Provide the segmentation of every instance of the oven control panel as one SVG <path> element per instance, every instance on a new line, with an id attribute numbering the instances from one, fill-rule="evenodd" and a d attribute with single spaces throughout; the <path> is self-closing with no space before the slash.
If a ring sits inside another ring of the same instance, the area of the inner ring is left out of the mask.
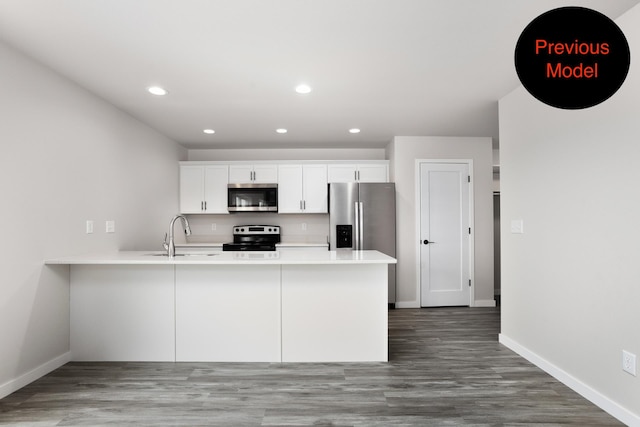
<path id="1" fill-rule="evenodd" d="M 280 234 L 280 226 L 266 225 L 241 225 L 233 227 L 233 235 L 276 235 Z"/>

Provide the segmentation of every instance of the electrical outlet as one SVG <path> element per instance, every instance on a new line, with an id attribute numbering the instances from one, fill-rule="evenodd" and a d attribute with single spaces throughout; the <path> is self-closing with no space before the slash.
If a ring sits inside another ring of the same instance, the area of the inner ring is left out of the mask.
<path id="1" fill-rule="evenodd" d="M 306 223 L 302 223 L 301 227 L 302 229 L 302 231 L 306 231 L 307 229 L 307 225 Z"/>
<path id="2" fill-rule="evenodd" d="M 511 220 L 510 228 L 512 234 L 522 234 L 524 233 L 524 229 L 523 220 L 521 219 L 517 219 L 515 220 Z"/>
<path id="3" fill-rule="evenodd" d="M 622 355 L 622 369 L 626 372 L 636 377 L 636 355 L 627 351 L 623 350 Z"/>
<path id="4" fill-rule="evenodd" d="M 211 226 L 211 231 L 216 231 L 217 229 L 217 225 L 216 223 L 212 223 Z"/>
<path id="5" fill-rule="evenodd" d="M 115 221 L 111 220 L 107 220 L 105 224 L 105 232 L 108 233 L 115 233 Z"/>
<path id="6" fill-rule="evenodd" d="M 93 230 L 94 224 L 92 220 L 87 220 L 86 223 L 86 234 L 92 234 L 93 232 Z"/>

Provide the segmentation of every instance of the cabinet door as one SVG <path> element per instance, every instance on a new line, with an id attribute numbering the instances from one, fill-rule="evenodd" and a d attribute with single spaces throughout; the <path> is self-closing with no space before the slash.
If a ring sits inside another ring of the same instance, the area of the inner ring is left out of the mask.
<path id="1" fill-rule="evenodd" d="M 270 164 L 260 164 L 253 166 L 254 176 L 254 183 L 278 183 L 278 165 Z"/>
<path id="2" fill-rule="evenodd" d="M 251 183 L 253 175 L 253 165 L 230 165 L 229 168 L 228 182 L 233 184 L 246 183 Z"/>
<path id="3" fill-rule="evenodd" d="M 239 362 L 281 362 L 280 265 L 176 265 L 175 272 L 175 315 L 176 361 Z"/>
<path id="4" fill-rule="evenodd" d="M 71 350 L 76 361 L 175 361 L 175 304 L 174 265 L 73 265 L 72 269 L 70 289 L 70 324 Z"/>
<path id="5" fill-rule="evenodd" d="M 303 168 L 303 174 L 302 181 L 303 189 L 304 213 L 328 213 L 328 194 L 327 165 L 305 165 Z"/>
<path id="6" fill-rule="evenodd" d="M 301 206 L 303 198 L 303 167 L 300 165 L 280 165 L 278 172 L 278 213 L 299 213 L 302 211 Z"/>
<path id="7" fill-rule="evenodd" d="M 356 181 L 356 177 L 357 165 L 353 164 L 329 164 L 328 167 L 328 182 L 352 182 Z"/>
<path id="8" fill-rule="evenodd" d="M 218 165 L 214 166 L 206 166 L 204 170 L 204 202 L 205 200 L 204 212 L 209 213 L 228 213 L 227 198 L 228 172 L 228 167 L 224 165 Z"/>
<path id="9" fill-rule="evenodd" d="M 383 164 L 362 164 L 358 166 L 358 182 L 388 182 L 388 169 L 387 165 Z"/>
<path id="10" fill-rule="evenodd" d="M 204 166 L 194 166 L 180 165 L 180 213 L 201 213 L 203 208 L 204 196 Z"/>

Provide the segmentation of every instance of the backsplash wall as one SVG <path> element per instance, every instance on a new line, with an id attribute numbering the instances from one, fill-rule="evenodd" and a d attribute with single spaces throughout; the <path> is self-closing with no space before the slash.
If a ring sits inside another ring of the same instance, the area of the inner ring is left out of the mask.
<path id="1" fill-rule="evenodd" d="M 232 228 L 236 225 L 277 225 L 281 227 L 281 237 L 283 242 L 300 243 L 327 243 L 329 231 L 329 214 L 287 214 L 265 213 L 235 213 L 226 215 L 222 214 L 214 215 L 199 214 L 187 215 L 192 232 L 191 236 L 186 237 L 186 243 L 223 243 L 232 241 Z M 179 225 L 176 225 L 176 243 L 184 242 L 183 234 L 178 232 Z M 212 228 L 215 223 L 215 230 Z"/>

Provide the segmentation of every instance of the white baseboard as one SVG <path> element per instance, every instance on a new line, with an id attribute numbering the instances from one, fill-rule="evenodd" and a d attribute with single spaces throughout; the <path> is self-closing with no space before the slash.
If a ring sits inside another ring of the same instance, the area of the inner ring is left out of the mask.
<path id="1" fill-rule="evenodd" d="M 16 391 L 67 363 L 71 360 L 71 353 L 68 352 L 43 364 L 24 374 L 3 384 L 0 385 L 0 399 L 1 399 Z"/>
<path id="2" fill-rule="evenodd" d="M 541 357 L 526 348 L 503 334 L 499 334 L 499 342 L 552 376 L 585 398 L 623 423 L 629 426 L 640 427 L 640 416 L 635 414 L 613 401 L 596 390 L 590 387 L 568 373 Z"/>
<path id="3" fill-rule="evenodd" d="M 403 301 L 395 303 L 395 307 L 399 309 L 408 308 L 421 308 L 419 301 Z M 496 307 L 496 300 L 475 300 L 473 307 Z"/>
<path id="4" fill-rule="evenodd" d="M 418 301 L 403 301 L 401 302 L 397 302 L 395 303 L 395 307 L 400 309 L 413 308 L 420 308 L 420 305 Z"/>
<path id="5" fill-rule="evenodd" d="M 473 307 L 496 307 L 496 301 L 493 299 L 489 300 L 475 300 L 474 303 Z"/>

